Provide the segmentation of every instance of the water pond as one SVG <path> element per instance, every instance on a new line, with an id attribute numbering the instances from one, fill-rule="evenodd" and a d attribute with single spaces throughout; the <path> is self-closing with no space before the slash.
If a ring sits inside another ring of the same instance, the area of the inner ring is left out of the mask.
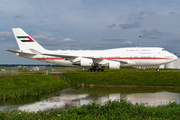
<path id="1" fill-rule="evenodd" d="M 86 87 L 84 88 L 76 87 L 72 87 L 46 95 L 30 97 L 24 97 L 20 99 L 8 100 L 4 100 L 0 101 L 0 110 L 6 109 L 7 110 L 19 110 L 32 111 L 36 112 L 40 110 L 43 111 L 47 111 L 51 109 L 52 108 L 67 109 L 74 106 L 79 106 L 90 103 L 90 102 L 94 102 L 103 104 L 105 102 L 109 100 L 119 100 L 122 98 L 126 99 L 134 104 L 136 103 L 148 106 L 167 104 L 170 102 L 174 102 L 175 100 L 179 105 L 180 101 L 180 89 L 176 89 L 144 88 L 96 88 L 98 87 L 92 88 Z"/>

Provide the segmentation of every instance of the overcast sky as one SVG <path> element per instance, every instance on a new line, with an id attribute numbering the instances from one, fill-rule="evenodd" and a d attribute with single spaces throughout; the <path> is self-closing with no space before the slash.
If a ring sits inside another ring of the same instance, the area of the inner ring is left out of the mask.
<path id="1" fill-rule="evenodd" d="M 38 42 L 47 49 L 78 50 L 82 49 L 83 50 L 87 49 L 91 50 L 100 49 L 106 49 L 124 47 L 139 46 L 139 35 L 141 35 L 141 47 L 162 47 L 173 53 L 180 53 L 180 0 L 14 0 L 16 1 L 8 0 L 0 0 L 0 64 L 45 64 L 42 62 L 38 62 L 34 60 L 30 60 L 16 56 L 15 54 L 4 51 L 3 49 L 19 50 L 19 49 L 12 32 L 12 28 L 21 28 L 25 31 Z"/>

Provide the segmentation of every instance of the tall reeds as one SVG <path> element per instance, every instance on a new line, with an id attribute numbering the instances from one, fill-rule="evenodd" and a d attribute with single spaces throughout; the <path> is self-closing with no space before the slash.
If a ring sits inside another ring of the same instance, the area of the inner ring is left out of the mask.
<path id="1" fill-rule="evenodd" d="M 148 107 L 141 105 L 136 104 L 134 105 L 124 99 L 119 100 L 115 101 L 107 101 L 106 103 L 102 104 L 92 103 L 79 107 L 77 106 L 73 108 L 66 110 L 52 109 L 49 111 L 44 112 L 40 111 L 36 112 L 38 113 L 32 112 L 20 111 L 16 110 L 12 111 L 0 111 L 0 119 L 19 119 L 17 120 L 26 119 L 58 119 L 67 120 L 71 119 L 75 120 L 79 119 L 86 120 L 95 120 L 93 119 L 101 120 L 99 119 L 108 120 L 113 120 L 111 119 L 118 120 L 134 119 L 136 120 L 149 119 L 147 120 L 158 119 L 165 119 L 176 120 L 180 119 L 180 104 L 179 106 L 176 102 L 170 103 L 168 104 L 170 105 L 164 105 Z"/>

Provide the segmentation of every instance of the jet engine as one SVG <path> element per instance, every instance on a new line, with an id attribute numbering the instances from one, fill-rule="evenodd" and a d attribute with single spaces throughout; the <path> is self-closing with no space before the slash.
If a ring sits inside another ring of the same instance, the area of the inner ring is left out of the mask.
<path id="1" fill-rule="evenodd" d="M 80 60 L 73 62 L 73 65 L 85 66 L 88 67 L 93 66 L 93 60 L 91 59 L 85 58 L 81 58 Z"/>
<path id="2" fill-rule="evenodd" d="M 120 62 L 109 62 L 109 69 L 120 69 Z"/>
<path id="3" fill-rule="evenodd" d="M 102 65 L 104 67 L 108 67 L 110 69 L 120 69 L 120 67 L 121 63 L 119 62 L 111 61 L 107 63 Z"/>

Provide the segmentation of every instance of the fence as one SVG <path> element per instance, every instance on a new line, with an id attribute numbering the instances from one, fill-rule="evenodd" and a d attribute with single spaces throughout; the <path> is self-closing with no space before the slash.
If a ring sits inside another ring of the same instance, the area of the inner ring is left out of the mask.
<path id="1" fill-rule="evenodd" d="M 0 67 L 0 75 L 5 74 L 18 74 L 18 67 Z"/>
<path id="2" fill-rule="evenodd" d="M 55 73 L 69 72 L 76 71 L 82 71 L 88 68 L 74 67 L 52 67 L 40 66 L 36 65 L 38 66 L 22 66 L 24 67 L 20 66 L 22 67 L 14 66 L 0 66 L 0 75 L 7 74 L 20 74 L 35 73 L 40 73 L 42 74 Z"/>

